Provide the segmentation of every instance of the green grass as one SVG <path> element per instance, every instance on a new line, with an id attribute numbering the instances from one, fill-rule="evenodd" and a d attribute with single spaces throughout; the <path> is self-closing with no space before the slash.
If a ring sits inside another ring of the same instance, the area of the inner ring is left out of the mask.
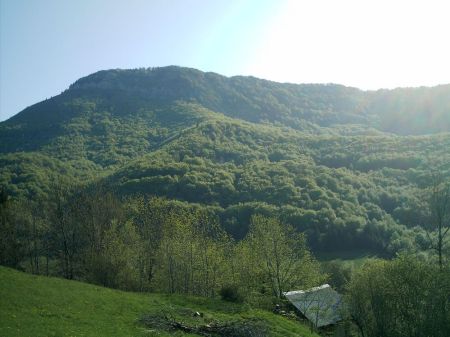
<path id="1" fill-rule="evenodd" d="M 84 283 L 48 277 L 31 275 L 0 266 L 0 336 L 14 337 L 66 336 L 195 336 L 179 332 L 173 333 L 146 329 L 136 321 L 145 313 L 160 313 L 164 311 L 186 321 L 193 320 L 189 312 L 199 311 L 205 314 L 204 320 L 234 321 L 243 318 L 258 318 L 266 321 L 270 329 L 271 336 L 277 337 L 302 336 L 313 337 L 318 335 L 310 333 L 309 329 L 298 322 L 261 310 L 252 309 L 245 305 L 232 304 L 216 299 L 156 294 L 143 294 L 118 291 Z"/>

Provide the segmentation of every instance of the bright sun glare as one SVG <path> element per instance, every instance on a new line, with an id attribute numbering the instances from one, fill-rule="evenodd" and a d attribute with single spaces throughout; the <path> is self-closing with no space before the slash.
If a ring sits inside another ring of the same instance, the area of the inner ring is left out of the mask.
<path id="1" fill-rule="evenodd" d="M 375 89 L 383 87 L 434 85 L 447 82 L 450 77 L 448 33 L 450 32 L 449 5 L 447 1 L 366 1 L 356 0 L 328 1 L 288 1 L 274 16 L 272 21 L 267 26 L 253 63 L 248 65 L 247 73 L 278 81 L 299 82 L 335 82 L 367 89 Z"/>

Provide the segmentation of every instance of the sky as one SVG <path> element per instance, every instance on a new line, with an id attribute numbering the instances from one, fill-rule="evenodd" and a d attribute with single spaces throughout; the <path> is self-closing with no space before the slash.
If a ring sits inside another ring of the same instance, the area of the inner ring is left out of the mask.
<path id="1" fill-rule="evenodd" d="M 59 94 L 79 78 L 102 69 L 151 67 L 173 65 L 186 66 L 230 76 L 237 75 L 250 75 L 280 82 L 303 83 L 338 83 L 367 90 L 383 88 L 426 86 L 450 83 L 450 19 L 450 2 L 444 0 L 219 0 L 0 0 L 0 122 L 33 104 Z"/>

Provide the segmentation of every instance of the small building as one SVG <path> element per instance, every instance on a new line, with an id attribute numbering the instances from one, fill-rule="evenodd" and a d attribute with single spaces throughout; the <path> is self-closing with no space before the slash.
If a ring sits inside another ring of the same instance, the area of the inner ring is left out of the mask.
<path id="1" fill-rule="evenodd" d="M 327 284 L 323 285 L 306 290 L 291 291 L 283 293 L 286 298 L 317 328 L 319 328 L 334 324 L 342 320 L 342 296 L 334 290 Z"/>

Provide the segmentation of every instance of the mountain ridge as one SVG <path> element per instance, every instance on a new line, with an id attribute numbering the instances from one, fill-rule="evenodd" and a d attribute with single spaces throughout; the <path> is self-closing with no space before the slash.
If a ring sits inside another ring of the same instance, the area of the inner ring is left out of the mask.
<path id="1" fill-rule="evenodd" d="M 443 132 L 450 130 L 450 118 L 446 118 L 445 113 L 450 107 L 450 85 L 442 85 L 434 87 L 400 88 L 389 90 L 366 91 L 337 84 L 302 84 L 280 83 L 249 76 L 239 76 L 227 77 L 211 72 L 204 72 L 191 68 L 171 66 L 158 68 L 143 68 L 127 70 L 122 69 L 102 70 L 79 79 L 60 95 L 32 106 L 4 122 L 8 124 L 32 119 L 37 122 L 46 115 L 37 118 L 33 111 L 52 110 L 54 104 L 74 97 L 85 96 L 94 100 L 110 100 L 112 96 L 121 96 L 123 102 L 117 102 L 116 112 L 121 109 L 126 112 L 127 104 L 130 110 L 144 108 L 149 104 L 167 104 L 179 101 L 196 103 L 208 109 L 236 118 L 258 123 L 262 122 L 277 123 L 302 130 L 304 123 L 308 122 L 327 127 L 339 124 L 359 124 L 386 132 L 391 132 L 404 135 Z M 67 112 L 59 118 L 70 117 L 71 113 Z M 395 124 L 403 123 L 401 128 Z M 74 106 L 71 112 L 77 112 Z M 52 114 L 52 120 L 58 115 Z"/>

